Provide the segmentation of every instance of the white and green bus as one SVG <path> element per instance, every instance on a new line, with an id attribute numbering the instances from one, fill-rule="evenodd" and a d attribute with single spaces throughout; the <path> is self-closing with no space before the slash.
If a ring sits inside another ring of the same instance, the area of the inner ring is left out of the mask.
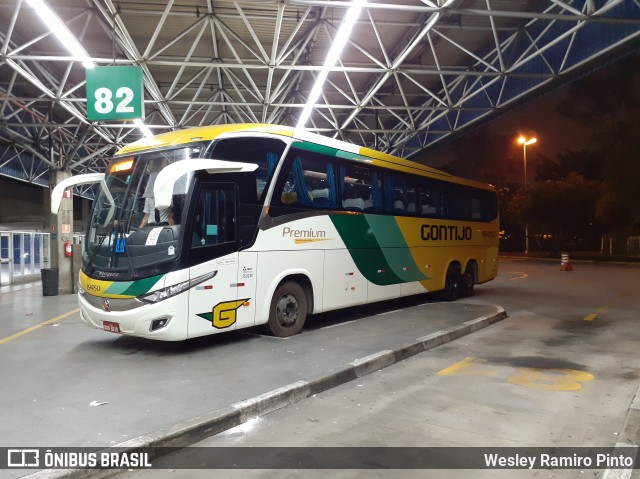
<path id="1" fill-rule="evenodd" d="M 494 188 L 377 151 L 292 128 L 272 125 L 241 124 L 185 129 L 137 141 L 119 150 L 105 174 L 76 175 L 60 183 L 52 194 L 52 212 L 57 212 L 64 190 L 78 183 L 100 183 L 88 224 L 80 276 L 79 300 L 82 320 L 89 326 L 121 334 L 174 341 L 265 324 L 275 336 L 286 337 L 300 332 L 309 314 L 438 290 L 446 301 L 473 294 L 474 285 L 492 280 L 497 274 L 498 235 L 497 198 Z"/>

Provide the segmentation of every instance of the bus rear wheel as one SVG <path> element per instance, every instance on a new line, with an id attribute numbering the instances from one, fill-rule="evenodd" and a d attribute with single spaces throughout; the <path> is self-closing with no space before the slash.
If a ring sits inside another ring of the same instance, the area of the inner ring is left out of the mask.
<path id="1" fill-rule="evenodd" d="M 460 285 L 460 296 L 465 297 L 469 297 L 473 295 L 475 279 L 473 272 L 469 269 L 467 269 L 461 278 Z"/>
<path id="2" fill-rule="evenodd" d="M 307 301 L 305 293 L 302 287 L 297 283 L 291 281 L 287 281 L 279 285 L 275 292 L 271 302 L 268 324 L 269 329 L 274 336 L 279 337 L 288 337 L 299 333 L 303 329 L 307 314 Z"/>
<path id="3" fill-rule="evenodd" d="M 457 268 L 453 266 L 450 266 L 447 271 L 445 282 L 445 287 L 440 293 L 440 298 L 445 301 L 453 301 L 457 299 L 460 295 L 460 287 L 462 276 Z"/>

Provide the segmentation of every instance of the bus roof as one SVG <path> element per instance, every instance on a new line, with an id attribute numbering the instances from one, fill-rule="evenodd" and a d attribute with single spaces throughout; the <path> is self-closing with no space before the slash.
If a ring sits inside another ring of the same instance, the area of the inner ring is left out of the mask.
<path id="1" fill-rule="evenodd" d="M 380 166 L 408 173 L 445 179 L 454 182 L 484 188 L 491 188 L 491 186 L 483 183 L 454 176 L 443 171 L 405 159 L 354 144 L 313 133 L 303 129 L 271 124 L 261 124 L 248 123 L 242 124 L 215 125 L 191 128 L 164 133 L 148 138 L 144 138 L 123 147 L 117 152 L 118 156 L 136 153 L 153 149 L 201 141 L 209 141 L 224 135 L 243 132 L 252 132 L 277 135 L 335 150 L 334 155 L 347 159 L 367 161 L 376 166 Z M 351 159 L 349 154 L 354 154 Z"/>

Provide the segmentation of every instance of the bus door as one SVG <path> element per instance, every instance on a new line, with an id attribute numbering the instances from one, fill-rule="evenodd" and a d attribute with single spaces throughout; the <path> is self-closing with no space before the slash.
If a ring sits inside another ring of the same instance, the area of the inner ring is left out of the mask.
<path id="1" fill-rule="evenodd" d="M 237 185 L 230 183 L 201 183 L 192 201 L 194 207 L 190 229 L 185 240 L 190 242 L 189 254 L 190 278 L 194 279 L 215 271 L 215 276 L 205 282 L 193 286 L 189 292 L 189 313 L 188 336 L 193 337 L 233 330 L 238 327 L 238 310 L 245 303 L 244 298 L 238 296 L 238 251 L 239 243 L 237 221 L 238 204 Z"/>

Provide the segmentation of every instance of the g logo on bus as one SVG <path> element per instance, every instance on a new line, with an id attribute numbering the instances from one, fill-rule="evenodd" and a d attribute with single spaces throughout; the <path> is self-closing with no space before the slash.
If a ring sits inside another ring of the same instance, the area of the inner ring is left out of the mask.
<path id="1" fill-rule="evenodd" d="M 103 310 L 106 312 L 109 312 L 110 310 L 110 304 L 109 300 L 105 298 L 102 303 Z"/>
<path id="2" fill-rule="evenodd" d="M 231 326 L 237 321 L 237 310 L 246 302 L 251 298 L 249 298 L 231 301 L 221 302 L 214 306 L 211 313 L 205 313 L 197 314 L 197 316 L 212 322 L 212 326 L 218 329 L 223 329 Z"/>

